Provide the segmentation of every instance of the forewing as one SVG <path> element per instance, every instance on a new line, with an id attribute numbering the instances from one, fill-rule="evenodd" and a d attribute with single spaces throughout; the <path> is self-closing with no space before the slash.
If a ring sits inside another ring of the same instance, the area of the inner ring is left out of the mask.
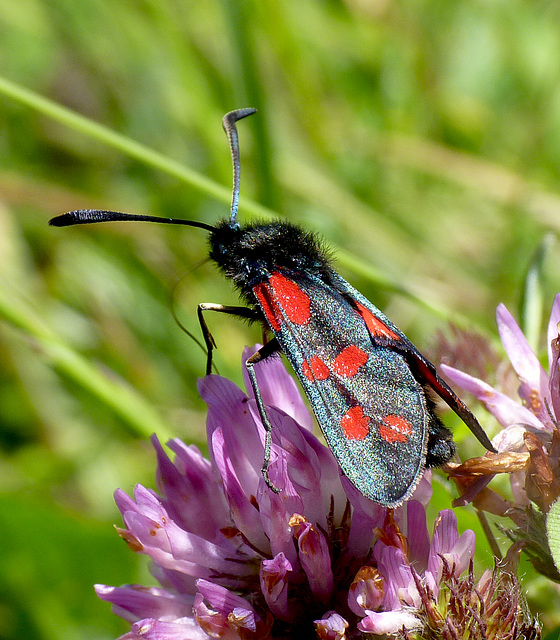
<path id="1" fill-rule="evenodd" d="M 389 347 L 377 345 L 372 339 L 366 323 L 351 300 L 319 279 L 305 275 L 273 273 L 268 281 L 255 286 L 254 292 L 274 334 L 297 374 L 309 399 L 325 437 L 346 476 L 367 497 L 387 506 L 396 506 L 411 494 L 423 471 L 427 438 L 427 411 L 422 387 L 411 373 L 404 357 Z"/>
<path id="2" fill-rule="evenodd" d="M 441 377 L 437 373 L 435 366 L 425 358 L 400 330 L 378 309 L 361 294 L 342 278 L 335 273 L 334 280 L 336 289 L 355 303 L 360 312 L 364 317 L 372 338 L 376 343 L 390 346 L 404 356 L 409 366 L 421 383 L 432 388 L 464 422 L 483 446 L 490 451 L 495 451 L 487 435 L 472 412 Z"/>

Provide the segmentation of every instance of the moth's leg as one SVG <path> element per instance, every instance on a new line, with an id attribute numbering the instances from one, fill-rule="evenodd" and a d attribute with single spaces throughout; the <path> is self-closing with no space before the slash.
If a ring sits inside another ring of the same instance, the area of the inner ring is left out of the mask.
<path id="1" fill-rule="evenodd" d="M 272 439 L 272 426 L 268 417 L 260 391 L 254 369 L 254 365 L 280 350 L 280 346 L 275 338 L 273 338 L 247 360 L 245 364 L 254 394 L 261 419 L 266 432 L 265 441 L 265 448 L 263 465 L 261 470 L 265 481 L 268 487 L 275 493 L 279 493 L 280 489 L 275 486 L 269 478 L 268 473 L 268 468 L 270 463 Z"/>
<path id="2" fill-rule="evenodd" d="M 206 374 L 210 375 L 212 367 L 212 357 L 213 351 L 216 347 L 216 344 L 203 315 L 205 311 L 211 311 L 228 314 L 251 320 L 261 320 L 261 315 L 256 311 L 247 307 L 227 306 L 214 303 L 199 303 L 197 312 L 199 321 L 207 349 L 207 359 Z"/>

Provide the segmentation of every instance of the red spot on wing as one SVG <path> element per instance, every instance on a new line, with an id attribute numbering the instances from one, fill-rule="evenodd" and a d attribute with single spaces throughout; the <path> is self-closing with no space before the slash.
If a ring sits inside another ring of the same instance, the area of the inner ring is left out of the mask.
<path id="1" fill-rule="evenodd" d="M 395 443 L 403 443 L 408 441 L 408 436 L 413 432 L 412 424 L 400 416 L 393 414 L 391 414 L 384 417 L 382 422 L 379 426 L 379 434 L 384 440 L 392 444 Z"/>
<path id="2" fill-rule="evenodd" d="M 294 281 L 289 279 L 277 272 L 274 272 L 269 279 L 270 286 L 279 303 L 289 320 L 295 324 L 304 325 L 308 323 L 311 317 L 310 308 L 310 298 Z"/>
<path id="3" fill-rule="evenodd" d="M 320 358 L 315 356 L 310 361 L 304 360 L 302 367 L 303 373 L 306 378 L 311 381 L 318 380 L 326 380 L 329 376 L 330 372 L 327 366 Z"/>
<path id="4" fill-rule="evenodd" d="M 392 339 L 399 340 L 402 339 L 381 320 L 374 315 L 371 311 L 359 303 L 356 303 L 357 308 L 365 323 L 368 330 L 373 337 L 386 337 Z"/>
<path id="5" fill-rule="evenodd" d="M 308 380 L 312 382 L 315 379 L 309 363 L 305 359 L 302 364 L 302 370 L 303 374 Z"/>
<path id="6" fill-rule="evenodd" d="M 261 306 L 269 324 L 273 331 L 280 332 L 282 319 L 280 312 L 273 298 L 270 288 L 266 282 L 263 282 L 253 287 L 253 291 L 257 298 Z"/>
<path id="7" fill-rule="evenodd" d="M 369 356 L 365 351 L 354 345 L 350 345 L 343 350 L 335 359 L 332 366 L 332 370 L 339 375 L 348 378 L 355 376 L 361 366 L 363 366 L 367 361 Z"/>
<path id="8" fill-rule="evenodd" d="M 364 414 L 362 406 L 355 406 L 348 410 L 341 420 L 341 425 L 347 438 L 357 440 L 362 440 L 369 434 L 369 428 L 370 418 Z"/>

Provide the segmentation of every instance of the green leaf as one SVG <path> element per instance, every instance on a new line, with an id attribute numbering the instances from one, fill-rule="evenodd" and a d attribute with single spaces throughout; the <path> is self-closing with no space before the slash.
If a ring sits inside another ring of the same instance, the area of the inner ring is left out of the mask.
<path id="1" fill-rule="evenodd" d="M 556 568 L 560 570 L 560 500 L 557 500 L 552 506 L 546 518 L 546 526 L 549 546 Z"/>
<path id="2" fill-rule="evenodd" d="M 119 539 L 110 522 L 100 523 L 71 514 L 52 503 L 20 494 L 16 496 L 0 496 L 0 528 L 2 532 L 3 550 L 0 559 L 0 599 L 2 603 L 2 638 L 25 638 L 29 640 L 67 640 L 86 637 L 109 638 L 125 631 L 126 625 L 111 614 L 109 605 L 98 600 L 92 587 L 96 583 L 118 585 L 129 581 L 137 573 L 138 559 Z"/>
<path id="3" fill-rule="evenodd" d="M 543 270 L 546 257 L 555 240 L 555 236 L 550 233 L 545 235 L 536 250 L 530 263 L 524 280 L 523 295 L 521 306 L 522 329 L 531 347 L 537 352 L 539 345 L 539 341 L 541 334 L 544 299 L 543 285 L 544 275 Z"/>

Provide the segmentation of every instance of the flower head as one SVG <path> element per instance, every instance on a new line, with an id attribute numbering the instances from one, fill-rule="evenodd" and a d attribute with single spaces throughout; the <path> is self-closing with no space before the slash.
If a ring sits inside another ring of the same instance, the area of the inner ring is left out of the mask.
<path id="1" fill-rule="evenodd" d="M 504 428 L 493 442 L 498 451 L 513 451 L 523 448 L 523 433 L 530 432 L 541 435 L 550 434 L 557 426 L 560 419 L 560 370 L 559 366 L 560 348 L 559 332 L 560 312 L 560 293 L 554 301 L 548 327 L 548 349 L 549 369 L 547 373 L 511 314 L 503 304 L 498 305 L 496 315 L 498 328 L 503 345 L 519 380 L 518 392 L 521 403 L 494 389 L 484 382 L 465 373 L 444 365 L 442 369 L 451 380 L 477 397 Z"/>
<path id="2" fill-rule="evenodd" d="M 549 371 L 545 371 L 516 322 L 504 305 L 499 305 L 497 311 L 497 324 L 503 344 L 519 380 L 518 392 L 520 401 L 513 399 L 482 381 L 454 368 L 443 365 L 442 370 L 455 383 L 476 396 L 504 428 L 492 441 L 499 455 L 473 461 L 467 461 L 467 465 L 457 470 L 457 474 L 487 476 L 484 482 L 480 482 L 469 497 L 473 497 L 482 489 L 493 474 L 501 472 L 510 472 L 514 501 L 517 506 L 528 505 L 531 499 L 545 512 L 560 495 L 560 470 L 548 454 L 560 446 L 558 427 L 560 419 L 560 340 L 559 333 L 560 311 L 560 293 L 554 301 L 548 327 L 548 339 Z"/>
<path id="3" fill-rule="evenodd" d="M 468 567 L 474 553 L 474 534 L 468 531 L 459 536 L 453 512 L 441 512 L 430 540 L 424 506 L 430 496 L 429 472 L 421 482 L 412 499 L 396 510 L 389 510 L 363 497 L 342 475 L 333 454 L 311 434 L 311 418 L 292 379 L 277 358 L 258 366 L 259 384 L 274 431 L 269 477 L 282 491 L 277 495 L 265 484 L 261 472 L 265 436 L 254 399 L 226 379 L 212 375 L 200 380 L 199 391 L 208 405 L 207 428 L 210 460 L 205 459 L 197 448 L 173 439 L 168 445 L 175 455 L 172 463 L 155 436 L 153 442 L 158 459 L 157 482 L 159 493 L 137 486 L 132 499 L 119 489 L 115 498 L 126 526 L 118 531 L 132 550 L 150 556 L 153 574 L 161 586 L 96 587 L 99 597 L 113 604 L 114 612 L 132 623 L 126 640 L 142 637 L 148 640 L 293 638 L 350 639 L 365 634 L 399 633 L 422 629 L 429 621 L 422 617 L 424 608 L 434 609 L 446 580 L 457 580 Z"/>
<path id="4" fill-rule="evenodd" d="M 542 366 L 516 322 L 504 305 L 498 305 L 497 322 L 501 339 L 519 382 L 517 400 L 493 388 L 483 381 L 451 367 L 442 367 L 447 376 L 458 385 L 473 393 L 496 419 L 503 428 L 492 441 L 498 453 L 467 461 L 453 470 L 453 475 L 463 490 L 462 502 L 473 500 L 477 507 L 497 515 L 510 517 L 518 527 L 507 532 L 515 540 L 523 540 L 536 568 L 559 582 L 560 576 L 555 570 L 546 541 L 543 516 L 560 496 L 560 434 L 559 430 L 560 416 L 560 293 L 555 297 L 548 325 L 548 373 Z M 486 487 L 495 473 L 510 473 L 513 500 L 507 499 Z"/>

